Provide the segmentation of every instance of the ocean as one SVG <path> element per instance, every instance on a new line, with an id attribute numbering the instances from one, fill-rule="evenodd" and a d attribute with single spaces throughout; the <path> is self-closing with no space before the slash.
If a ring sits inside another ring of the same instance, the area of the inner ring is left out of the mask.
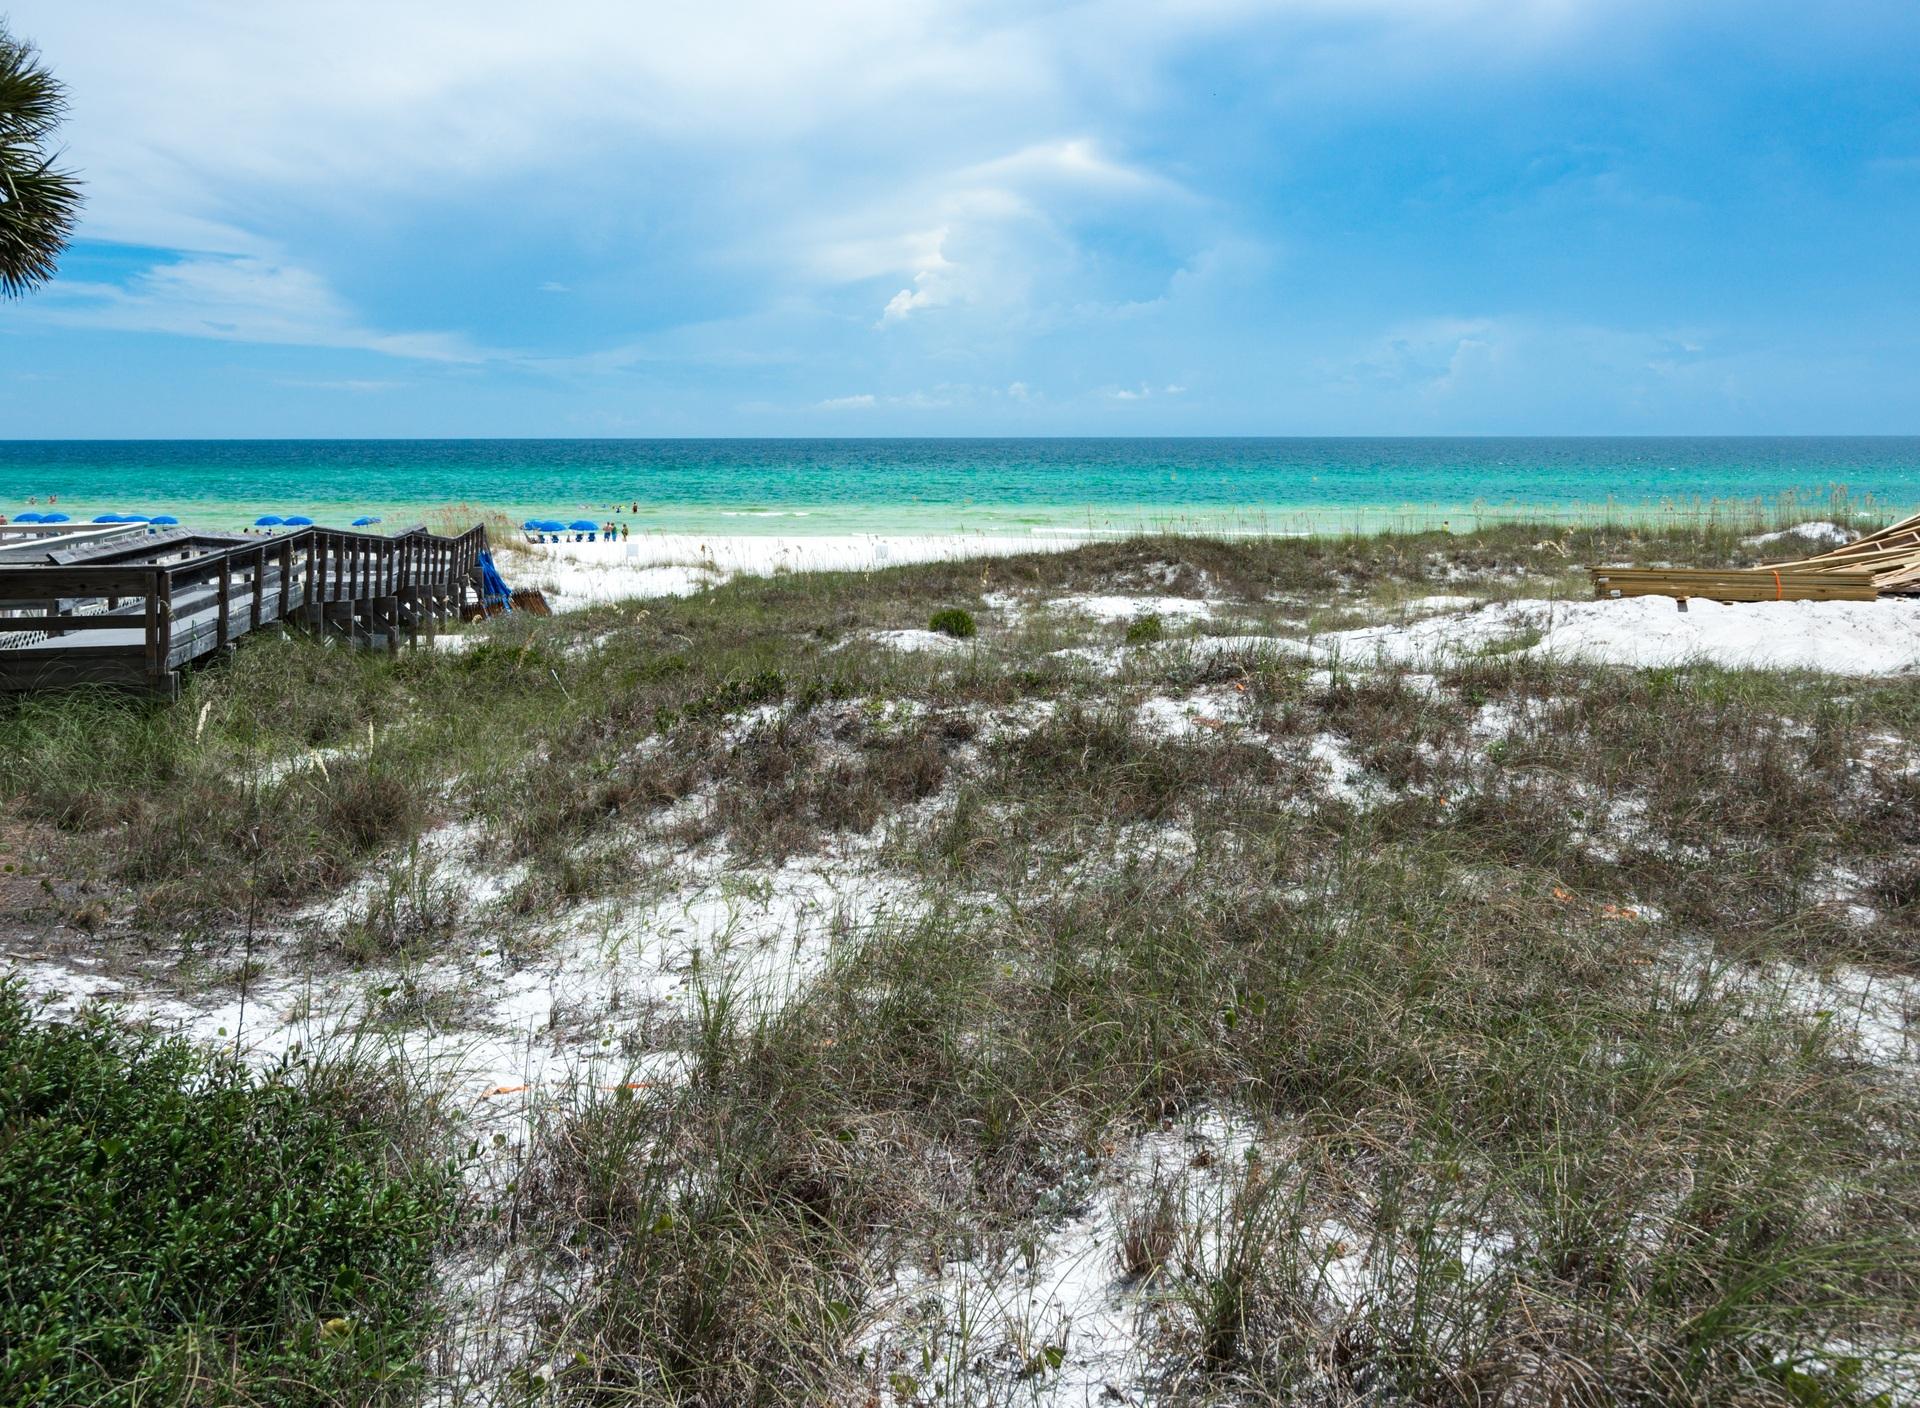
<path id="1" fill-rule="evenodd" d="M 1570 519 L 1730 512 L 1767 518 L 1845 510 L 1893 516 L 1920 507 L 1920 437 L 1683 438 L 618 440 L 0 441 L 0 513 L 56 505 L 78 518 L 106 512 L 173 513 L 194 526 L 235 529 L 263 514 L 305 513 L 326 524 L 374 514 L 391 526 L 478 508 L 524 519 L 619 516 L 640 531 L 795 534 L 948 532 L 1102 534 L 1157 528 L 1226 532 L 1288 532 L 1473 523 L 1513 516 Z"/>

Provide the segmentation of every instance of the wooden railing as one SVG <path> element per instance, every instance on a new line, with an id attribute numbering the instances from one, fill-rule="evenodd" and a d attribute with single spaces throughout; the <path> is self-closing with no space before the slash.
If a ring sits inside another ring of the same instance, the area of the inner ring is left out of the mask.
<path id="1" fill-rule="evenodd" d="M 479 554 L 488 546 L 483 527 L 454 537 L 441 537 L 419 527 L 391 537 L 315 526 L 207 550 L 185 549 L 192 554 L 174 563 L 38 565 L 0 564 L 0 661 L 7 656 L 7 643 L 33 643 L 42 656 L 53 639 L 98 632 L 139 630 L 141 661 L 148 681 L 158 688 L 176 666 L 221 648 L 267 622 L 290 619 L 322 626 L 341 616 L 351 632 L 356 610 L 372 614 L 384 607 L 387 639 L 395 643 L 403 620 L 435 619 L 457 609 L 477 575 Z M 113 653 L 133 654 L 132 644 L 123 637 Z M 91 642 L 76 637 L 71 649 L 86 652 Z"/>

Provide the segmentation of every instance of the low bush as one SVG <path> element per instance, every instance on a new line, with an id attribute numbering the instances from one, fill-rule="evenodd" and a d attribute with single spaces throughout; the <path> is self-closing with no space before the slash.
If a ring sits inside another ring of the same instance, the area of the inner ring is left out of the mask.
<path id="1" fill-rule="evenodd" d="M 0 1404 L 376 1404 L 408 1398 L 433 1247 L 446 1227 L 455 1183 L 448 1169 L 398 1144 L 392 1087 L 351 1068 L 292 1061 L 262 1077 L 186 1041 L 128 1029 L 96 1013 L 69 1024 L 40 1020 L 15 986 L 0 987 Z"/>
<path id="2" fill-rule="evenodd" d="M 976 622 L 971 613 L 962 608 L 947 608 L 933 613 L 929 621 L 929 630 L 958 639 L 972 638 L 977 632 Z"/>

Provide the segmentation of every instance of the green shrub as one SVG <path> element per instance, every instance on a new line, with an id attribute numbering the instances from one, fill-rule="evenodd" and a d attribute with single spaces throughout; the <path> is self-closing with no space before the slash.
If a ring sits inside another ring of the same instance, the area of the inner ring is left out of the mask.
<path id="1" fill-rule="evenodd" d="M 976 633 L 977 628 L 973 614 L 962 608 L 947 608 L 934 613 L 929 620 L 929 630 L 958 639 L 972 638 Z"/>
<path id="2" fill-rule="evenodd" d="M 1136 645 L 1157 642 L 1163 639 L 1165 635 L 1164 622 L 1159 614 L 1149 613 L 1136 618 L 1129 623 L 1125 632 L 1125 642 L 1130 645 Z"/>
<path id="3" fill-rule="evenodd" d="M 377 1403 L 406 1397 L 434 1245 L 446 1228 L 455 1182 L 448 1167 L 397 1152 L 391 1087 L 346 1067 L 290 1061 L 264 1076 L 184 1040 L 131 1030 L 92 1013 L 71 1024 L 37 1020 L 16 986 L 0 985 L 0 1404 Z"/>

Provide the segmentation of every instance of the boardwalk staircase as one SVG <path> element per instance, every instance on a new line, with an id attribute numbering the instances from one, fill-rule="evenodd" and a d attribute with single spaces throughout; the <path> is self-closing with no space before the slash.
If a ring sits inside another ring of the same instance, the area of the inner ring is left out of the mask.
<path id="1" fill-rule="evenodd" d="M 391 536 L 307 526 L 262 538 L 183 531 L 119 533 L 81 542 L 0 536 L 0 691 L 38 690 L 84 684 L 121 686 L 173 697 L 181 670 L 230 649 L 243 634 L 288 625 L 355 644 L 396 650 L 454 620 L 483 595 L 480 561 L 488 543 L 483 527 L 444 537 L 419 527 Z"/>

